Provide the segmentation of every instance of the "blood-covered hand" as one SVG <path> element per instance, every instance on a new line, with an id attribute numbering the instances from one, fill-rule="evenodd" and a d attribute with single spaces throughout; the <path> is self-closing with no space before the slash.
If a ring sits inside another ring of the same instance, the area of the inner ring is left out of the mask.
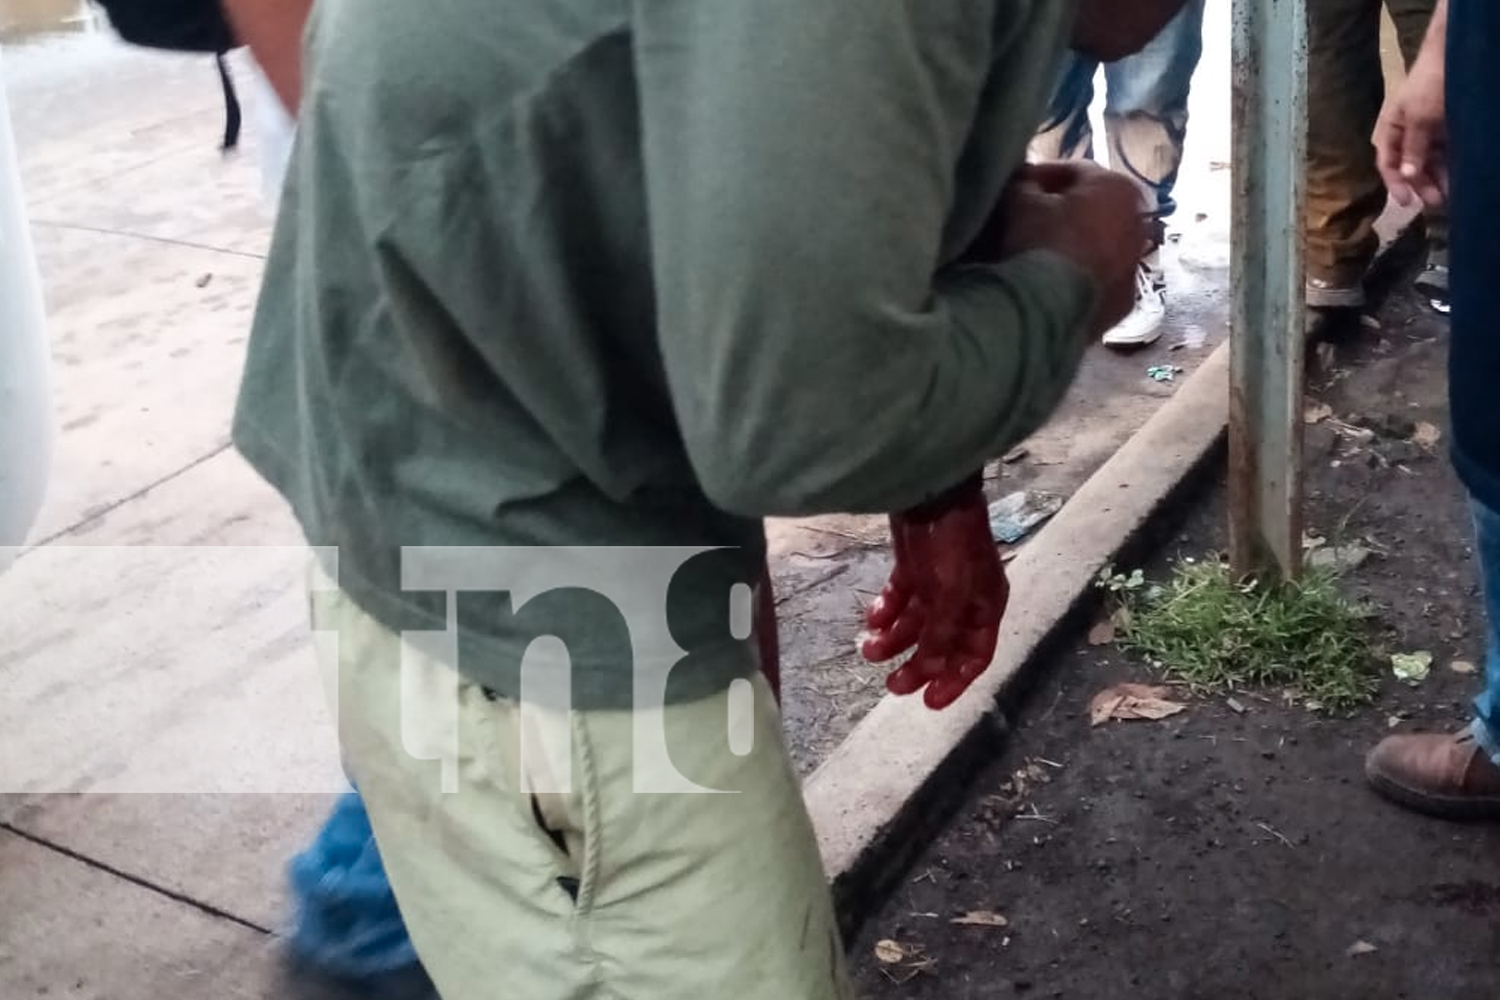
<path id="1" fill-rule="evenodd" d="M 938 710 L 953 704 L 989 666 L 998 640 L 998 631 L 1009 597 L 1008 582 L 991 534 L 982 490 L 977 479 L 948 496 L 911 511 L 895 514 L 890 517 L 895 563 L 889 582 L 866 614 L 870 633 L 861 650 L 868 661 L 882 664 L 916 648 L 911 658 L 889 675 L 886 686 L 893 694 L 908 695 L 923 689 L 926 706 Z"/>

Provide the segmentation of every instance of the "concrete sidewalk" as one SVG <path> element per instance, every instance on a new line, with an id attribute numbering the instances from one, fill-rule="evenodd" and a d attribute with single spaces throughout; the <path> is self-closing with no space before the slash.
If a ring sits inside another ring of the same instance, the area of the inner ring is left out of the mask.
<path id="1" fill-rule="evenodd" d="M 7 45 L 4 64 L 49 310 L 61 438 L 49 500 L 30 549 L 0 581 L 0 793 L 0 926 L 0 998 L 54 995 L 115 1000 L 194 996 L 287 997 L 270 936 L 284 918 L 283 863 L 315 830 L 341 781 L 333 732 L 306 630 L 301 536 L 278 499 L 228 447 L 228 425 L 269 227 L 251 129 L 239 155 L 217 152 L 224 108 L 210 60 L 130 51 L 103 34 L 84 33 Z M 1146 379 L 1147 366 L 1169 362 L 1192 370 L 1222 338 L 1222 296 L 1227 265 L 1227 11 L 1213 14 L 1179 222 L 1185 233 L 1173 274 L 1173 326 L 1157 349 L 1128 357 L 1095 352 L 1065 408 L 995 489 L 1035 488 L 1070 495 L 1174 390 Z M 882 674 L 853 655 L 863 591 L 877 590 L 888 568 L 880 519 L 830 518 L 772 526 L 785 651 L 789 735 L 803 771 L 812 769 L 876 702 Z"/>
<path id="2" fill-rule="evenodd" d="M 227 160 L 216 150 L 224 110 L 212 61 L 133 53 L 102 35 L 83 35 L 6 48 L 6 75 L 49 313 L 61 438 L 49 499 L 31 549 L 0 582 L 0 664 L 6 692 L 0 706 L 0 895 L 0 997 L 63 995 L 118 1000 L 210 996 L 254 998 L 292 996 L 268 936 L 284 920 L 281 868 L 316 827 L 340 781 L 336 747 L 306 634 L 300 583 L 306 560 L 299 533 L 276 498 L 228 448 L 228 422 L 269 227 L 253 146 Z M 221 794 L 246 789 L 289 794 Z"/>

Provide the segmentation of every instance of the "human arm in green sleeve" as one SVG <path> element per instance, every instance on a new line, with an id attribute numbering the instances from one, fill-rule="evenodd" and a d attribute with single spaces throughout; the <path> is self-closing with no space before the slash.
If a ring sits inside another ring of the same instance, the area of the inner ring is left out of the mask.
<path id="1" fill-rule="evenodd" d="M 700 0 L 636 0 L 635 24 L 661 348 L 682 433 L 703 488 L 719 507 L 748 515 L 894 510 L 914 504 L 962 479 L 1038 426 L 1059 400 L 1077 367 L 1096 294 L 1091 278 L 1059 256 L 1043 252 L 940 270 L 941 243 L 954 198 L 954 178 L 991 65 L 1009 55 L 994 49 L 993 19 L 1057 0 L 965 0 L 939 4 L 908 0 L 764 0 L 753 4 Z"/>

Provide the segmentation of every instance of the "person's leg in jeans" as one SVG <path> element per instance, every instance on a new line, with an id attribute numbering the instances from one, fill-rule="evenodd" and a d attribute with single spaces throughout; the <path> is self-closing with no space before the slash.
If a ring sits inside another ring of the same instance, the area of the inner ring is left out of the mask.
<path id="1" fill-rule="evenodd" d="M 1375 163 L 1370 139 L 1384 98 L 1383 70 L 1380 56 L 1381 0 L 1316 0 L 1308 4 L 1309 34 L 1309 108 L 1306 225 L 1308 305 L 1315 309 L 1360 308 L 1364 303 L 1363 280 L 1380 242 L 1373 226 L 1386 204 L 1386 192 Z"/>
<path id="2" fill-rule="evenodd" d="M 1184 154 L 1191 83 L 1203 51 L 1202 36 L 1205 0 L 1192 0 L 1142 52 L 1105 67 L 1107 85 L 1105 120 L 1112 169 L 1130 176 L 1148 192 L 1158 222 L 1172 215 L 1176 208 L 1173 192 Z"/>
<path id="3" fill-rule="evenodd" d="M 1030 145 L 1030 159 L 1035 160 L 1066 160 L 1093 159 L 1093 132 L 1089 112 L 1095 96 L 1094 81 L 1100 64 L 1074 53 L 1065 60 L 1042 126 Z"/>
<path id="4" fill-rule="evenodd" d="M 1500 762 L 1500 514 L 1475 500 L 1472 504 L 1476 531 L 1476 556 L 1481 572 L 1487 623 L 1487 650 L 1484 689 L 1475 701 L 1475 720 L 1472 727 L 1473 736 L 1493 761 Z"/>
<path id="5" fill-rule="evenodd" d="M 311 844 L 291 860 L 287 870 L 294 909 L 293 920 L 285 941 L 297 972 L 329 978 L 358 987 L 365 996 L 387 1000 L 429 1000 L 434 994 L 408 934 L 380 856 L 364 804 L 356 791 L 343 795 Z"/>
<path id="6" fill-rule="evenodd" d="M 1202 54 L 1203 0 L 1191 0 L 1154 40 L 1138 54 L 1105 66 L 1106 94 L 1105 122 L 1111 168 L 1134 179 L 1141 187 L 1156 221 L 1153 244 L 1142 261 L 1135 311 L 1104 337 L 1105 343 L 1119 348 L 1152 343 L 1160 334 L 1166 314 L 1166 282 L 1158 251 L 1165 238 L 1165 221 L 1176 209 L 1174 190 L 1183 158 L 1187 131 L 1191 83 Z"/>
<path id="7" fill-rule="evenodd" d="M 1414 284 L 1431 303 L 1434 309 L 1445 314 L 1449 311 L 1448 223 L 1446 207 L 1428 208 L 1424 211 L 1428 245 L 1426 265 Z M 1435 0 L 1385 0 L 1396 30 L 1405 64 L 1409 68 L 1418 54 L 1434 11 Z"/>
<path id="8" fill-rule="evenodd" d="M 1408 808 L 1447 818 L 1500 818 L 1500 513 L 1474 500 L 1473 504 L 1477 559 L 1483 584 L 1487 625 L 1487 652 L 1484 690 L 1475 701 L 1475 720 L 1467 729 L 1453 736 L 1420 734 L 1389 737 L 1367 757 L 1367 775 L 1373 787 L 1384 796 Z"/>

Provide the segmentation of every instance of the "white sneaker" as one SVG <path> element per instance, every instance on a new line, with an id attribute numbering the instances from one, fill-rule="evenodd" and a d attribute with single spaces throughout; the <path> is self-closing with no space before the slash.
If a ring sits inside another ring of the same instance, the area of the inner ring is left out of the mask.
<path id="1" fill-rule="evenodd" d="M 1161 267 L 1159 251 L 1154 251 L 1141 261 L 1137 271 L 1137 283 L 1134 308 L 1119 324 L 1105 333 L 1102 339 L 1105 345 L 1118 348 L 1139 347 L 1151 344 L 1160 338 L 1166 317 L 1166 280 Z"/>

